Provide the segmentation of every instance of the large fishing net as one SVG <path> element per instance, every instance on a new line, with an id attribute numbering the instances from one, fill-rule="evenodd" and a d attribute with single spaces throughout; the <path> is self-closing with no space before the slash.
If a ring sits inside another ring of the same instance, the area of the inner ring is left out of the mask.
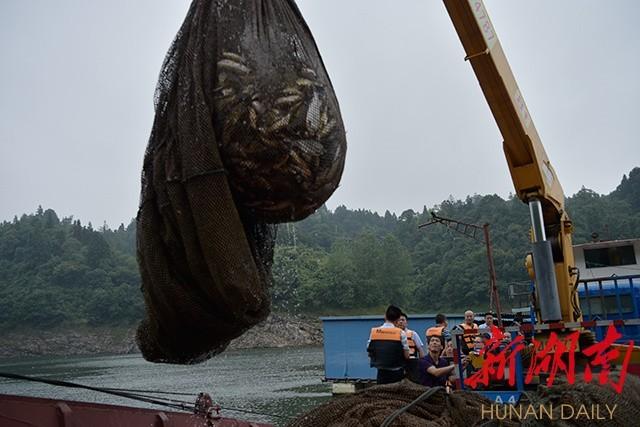
<path id="1" fill-rule="evenodd" d="M 302 415 L 292 422 L 288 427 L 380 427 L 390 415 L 408 405 L 423 394 L 427 388 L 404 379 L 402 382 L 371 387 L 353 395 L 337 398 Z M 455 392 L 449 395 L 441 388 L 424 400 L 412 406 L 392 420 L 391 426 L 417 427 L 472 426 L 480 419 L 481 405 L 490 406 L 490 401 L 478 394 L 466 391 Z M 515 426 L 517 423 L 505 423 L 504 426 Z"/>
<path id="2" fill-rule="evenodd" d="M 565 379 L 558 379 L 553 387 L 539 386 L 537 392 L 527 392 L 520 403 L 526 407 L 530 404 L 537 408 L 542 405 L 553 414 L 536 417 L 524 416 L 526 410 L 522 410 L 522 420 L 512 412 L 507 415 L 503 406 L 494 416 L 490 415 L 492 402 L 475 392 L 467 391 L 455 391 L 448 395 L 443 389 L 428 393 L 429 389 L 406 380 L 399 383 L 376 386 L 369 388 L 350 396 L 336 398 L 301 415 L 287 426 L 292 427 L 352 427 L 361 426 L 378 427 L 386 424 L 395 427 L 429 427 L 452 426 L 468 427 L 477 426 L 487 427 L 494 426 L 555 426 L 559 427 L 580 426 L 637 426 L 640 419 L 640 378 L 627 375 L 622 393 L 617 393 L 610 385 L 598 385 L 597 381 L 586 383 L 583 375 L 578 375 L 574 384 L 568 384 Z M 586 407 L 590 418 L 576 415 L 582 404 Z M 594 418 L 591 405 L 599 405 L 599 419 Z M 615 409 L 611 418 L 606 406 Z M 410 406 L 413 401 L 426 395 L 424 399 Z M 617 382 L 620 378 L 614 375 L 611 381 Z M 566 407 L 561 405 L 567 405 L 573 408 L 573 413 Z M 483 418 L 482 407 L 486 413 Z"/>
<path id="3" fill-rule="evenodd" d="M 229 341 L 266 317 L 270 306 L 268 291 L 275 236 L 275 223 L 302 219 L 320 207 L 337 187 L 343 169 L 346 147 L 345 134 L 335 94 L 311 34 L 293 0 L 194 0 L 163 64 L 156 92 L 156 115 L 143 166 L 141 200 L 137 220 L 137 250 L 147 314 L 138 329 L 137 342 L 147 360 L 183 363 L 198 362 L 224 350 Z"/>

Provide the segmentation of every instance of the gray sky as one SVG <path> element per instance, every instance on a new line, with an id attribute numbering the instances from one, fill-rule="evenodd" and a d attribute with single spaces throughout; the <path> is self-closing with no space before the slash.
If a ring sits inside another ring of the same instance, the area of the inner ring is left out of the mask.
<path id="1" fill-rule="evenodd" d="M 141 164 L 153 118 L 152 96 L 162 60 L 188 8 L 188 0 L 55 0 L 1 0 L 0 9 L 0 220 L 9 220 L 15 215 L 34 212 L 39 204 L 98 226 L 105 221 L 113 228 L 135 216 L 140 185 Z M 348 138 L 347 160 L 341 186 L 327 203 L 331 209 L 343 203 L 346 207 L 395 212 L 430 207 L 449 197 L 462 198 L 473 193 L 508 196 L 513 187 L 501 147 L 501 138 L 442 2 L 437 0 L 297 0 L 314 35 L 338 95 Z M 625 173 L 640 164 L 638 129 L 640 89 L 640 2 L 633 0 L 546 0 L 528 1 L 484 0 L 548 155 L 568 196 L 574 194 L 583 185 L 603 194 L 612 191 Z"/>

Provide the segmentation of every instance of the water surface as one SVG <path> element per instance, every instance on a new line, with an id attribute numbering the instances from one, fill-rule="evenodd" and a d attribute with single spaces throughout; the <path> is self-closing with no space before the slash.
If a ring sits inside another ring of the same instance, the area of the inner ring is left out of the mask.
<path id="1" fill-rule="evenodd" d="M 222 416 L 283 425 L 294 416 L 330 399 L 330 386 L 321 381 L 324 375 L 322 347 L 303 347 L 280 349 L 256 349 L 228 351 L 201 364 L 186 366 L 148 363 L 139 355 L 64 357 L 25 357 L 17 359 L 0 359 L 0 372 L 4 372 L 74 382 L 91 386 L 191 393 L 195 396 L 173 396 L 177 399 L 193 402 L 198 392 L 207 392 L 222 408 Z M 150 404 L 87 390 L 57 387 L 46 384 L 0 379 L 0 393 L 157 408 Z M 232 410 L 237 409 L 259 413 L 263 415 Z"/>

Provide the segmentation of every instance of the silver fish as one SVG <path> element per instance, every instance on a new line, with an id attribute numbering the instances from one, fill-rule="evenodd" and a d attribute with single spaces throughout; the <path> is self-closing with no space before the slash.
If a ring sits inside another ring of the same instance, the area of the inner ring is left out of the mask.
<path id="1" fill-rule="evenodd" d="M 223 59 L 218 62 L 218 68 L 235 72 L 241 74 L 249 74 L 251 70 L 243 64 L 227 59 Z"/>
<path id="2" fill-rule="evenodd" d="M 241 56 L 237 54 L 230 52 L 223 52 L 222 55 L 224 58 L 229 59 L 235 62 L 240 63 L 245 63 L 245 59 Z"/>
<path id="3" fill-rule="evenodd" d="M 311 80 L 315 80 L 317 78 L 317 74 L 316 73 L 313 69 L 309 68 L 304 68 L 301 70 L 301 74 L 302 76 Z"/>
<path id="4" fill-rule="evenodd" d="M 278 107 L 294 105 L 302 100 L 302 97 L 298 95 L 291 95 L 287 96 L 281 97 L 275 100 L 274 105 Z"/>
<path id="5" fill-rule="evenodd" d="M 330 119 L 327 123 L 323 125 L 317 135 L 319 139 L 322 139 L 326 137 L 332 132 L 338 122 L 334 119 Z"/>
<path id="6" fill-rule="evenodd" d="M 324 153 L 325 149 L 323 145 L 319 142 L 315 140 L 311 140 L 305 139 L 307 140 L 300 140 L 296 141 L 297 146 L 299 147 L 301 151 L 310 155 L 315 156 L 320 156 Z"/>

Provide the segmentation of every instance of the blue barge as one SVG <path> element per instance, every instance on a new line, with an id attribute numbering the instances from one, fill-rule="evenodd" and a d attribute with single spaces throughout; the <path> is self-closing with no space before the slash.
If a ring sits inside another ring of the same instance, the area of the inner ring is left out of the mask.
<path id="1" fill-rule="evenodd" d="M 376 379 L 376 369 L 369 366 L 369 360 L 366 348 L 371 328 L 379 326 L 383 323 L 383 315 L 378 316 L 355 316 L 321 317 L 323 327 L 324 343 L 325 381 L 368 381 Z M 435 326 L 435 314 L 409 314 L 409 321 L 408 328 L 417 331 L 424 343 L 425 331 L 430 327 Z M 448 321 L 449 329 L 458 324 L 462 323 L 464 316 L 460 313 L 455 314 L 446 314 Z"/>

